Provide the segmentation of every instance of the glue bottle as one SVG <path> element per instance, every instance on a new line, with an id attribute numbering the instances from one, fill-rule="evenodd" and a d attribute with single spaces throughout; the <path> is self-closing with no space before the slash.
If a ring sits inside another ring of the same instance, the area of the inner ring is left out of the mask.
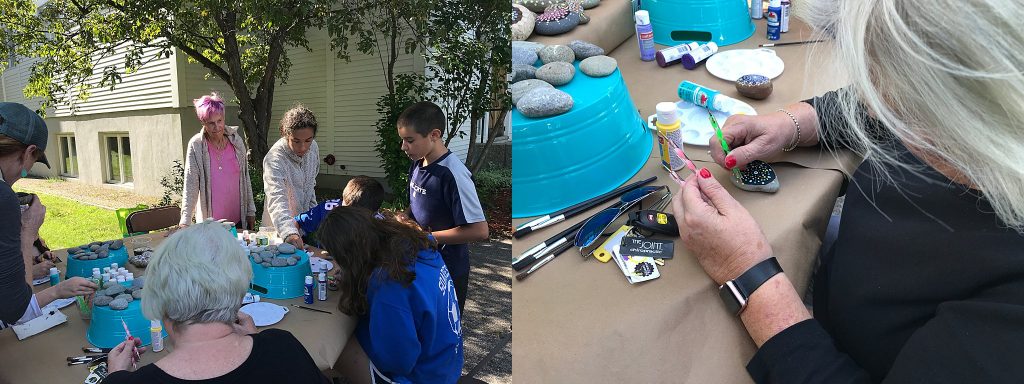
<path id="1" fill-rule="evenodd" d="M 326 273 L 320 272 L 318 275 L 318 282 L 317 286 L 318 292 L 318 301 L 327 301 L 327 288 Z"/>
<path id="2" fill-rule="evenodd" d="M 679 85 L 678 94 L 681 99 L 702 107 L 712 109 L 723 112 L 730 113 L 737 103 L 737 100 L 721 94 L 717 91 L 688 81 L 684 81 Z"/>
<path id="3" fill-rule="evenodd" d="M 782 8 L 781 0 L 770 0 L 767 12 L 767 40 L 780 40 Z"/>
<path id="4" fill-rule="evenodd" d="M 681 124 L 677 115 L 677 107 L 675 103 L 669 102 L 661 102 L 656 105 L 656 124 L 659 134 L 658 140 L 662 164 L 672 170 L 678 170 L 683 168 L 685 164 L 683 160 L 672 150 L 672 144 L 665 140 L 666 137 L 678 147 L 682 147 Z"/>
<path id="5" fill-rule="evenodd" d="M 715 54 L 719 48 L 717 44 L 713 42 L 709 42 L 701 46 L 682 55 L 681 60 L 682 64 L 686 69 L 691 70 L 695 69 L 699 63 Z"/>
<path id="6" fill-rule="evenodd" d="M 305 278 L 304 293 L 304 302 L 307 304 L 313 304 L 313 277 L 308 274 Z"/>
<path id="7" fill-rule="evenodd" d="M 656 61 L 660 67 L 665 67 L 679 62 L 683 56 L 685 54 L 700 47 L 700 43 L 692 42 L 674 46 L 657 51 L 656 56 Z"/>
<path id="8" fill-rule="evenodd" d="M 640 48 L 641 60 L 646 61 L 650 61 L 655 60 L 656 52 L 653 39 L 653 30 L 648 11 L 644 10 L 640 10 L 635 12 L 634 16 L 637 40 Z"/>
<path id="9" fill-rule="evenodd" d="M 160 320 L 151 320 L 151 327 L 150 327 L 152 346 L 152 352 L 159 352 L 163 350 L 164 346 L 162 332 L 162 324 Z"/>

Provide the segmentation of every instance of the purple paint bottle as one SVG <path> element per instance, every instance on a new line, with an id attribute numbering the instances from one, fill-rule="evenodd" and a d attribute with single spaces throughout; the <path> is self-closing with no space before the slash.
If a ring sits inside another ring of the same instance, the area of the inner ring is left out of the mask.
<path id="1" fill-rule="evenodd" d="M 689 70 L 695 69 L 699 63 L 716 53 L 719 47 L 715 42 L 709 42 L 697 48 L 686 53 L 681 57 L 682 66 Z"/>
<path id="2" fill-rule="evenodd" d="M 650 61 L 655 60 L 656 52 L 653 39 L 653 30 L 648 11 L 644 10 L 640 10 L 634 14 L 634 18 L 636 25 L 636 34 L 640 50 L 641 60 L 646 61 Z"/>
<path id="3" fill-rule="evenodd" d="M 683 55 L 700 47 L 699 43 L 691 42 L 667 48 L 657 51 L 656 56 L 656 61 L 660 67 L 665 67 L 680 62 Z"/>

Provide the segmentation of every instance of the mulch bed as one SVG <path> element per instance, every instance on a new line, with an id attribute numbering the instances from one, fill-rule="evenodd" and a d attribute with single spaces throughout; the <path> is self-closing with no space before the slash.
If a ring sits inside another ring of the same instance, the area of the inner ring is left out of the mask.
<path id="1" fill-rule="evenodd" d="M 511 187 L 494 192 L 493 201 L 488 203 L 485 214 L 489 227 L 491 238 L 496 239 L 510 239 L 513 232 L 511 217 Z"/>

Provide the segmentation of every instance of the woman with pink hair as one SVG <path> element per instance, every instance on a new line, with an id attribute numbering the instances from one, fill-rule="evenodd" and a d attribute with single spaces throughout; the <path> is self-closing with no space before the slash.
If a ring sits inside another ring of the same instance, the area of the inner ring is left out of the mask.
<path id="1" fill-rule="evenodd" d="M 225 219 L 234 222 L 242 229 L 255 229 L 255 207 L 246 158 L 247 150 L 243 139 L 236 126 L 225 126 L 224 118 L 225 112 L 224 101 L 219 95 L 213 93 L 194 100 L 194 104 L 198 118 L 202 124 L 202 130 L 191 138 L 187 147 L 181 213 L 179 225 L 186 225 L 192 222 L 194 217 L 201 222 L 204 218 Z"/>

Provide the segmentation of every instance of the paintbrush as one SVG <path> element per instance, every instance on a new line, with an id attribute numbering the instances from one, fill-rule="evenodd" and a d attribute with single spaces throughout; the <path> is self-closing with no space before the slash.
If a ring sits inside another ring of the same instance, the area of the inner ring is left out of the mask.
<path id="1" fill-rule="evenodd" d="M 797 41 L 793 42 L 775 43 L 759 44 L 759 47 L 775 47 L 780 46 L 797 45 L 810 44 L 827 41 L 825 40 L 811 40 L 807 41 Z"/>
<path id="2" fill-rule="evenodd" d="M 726 141 L 724 138 L 722 131 L 716 119 L 710 110 L 708 110 L 710 122 L 715 131 L 724 152 L 727 156 L 730 152 L 730 150 Z M 740 172 L 738 168 L 732 168 L 733 174 L 738 180 L 742 179 Z"/>

